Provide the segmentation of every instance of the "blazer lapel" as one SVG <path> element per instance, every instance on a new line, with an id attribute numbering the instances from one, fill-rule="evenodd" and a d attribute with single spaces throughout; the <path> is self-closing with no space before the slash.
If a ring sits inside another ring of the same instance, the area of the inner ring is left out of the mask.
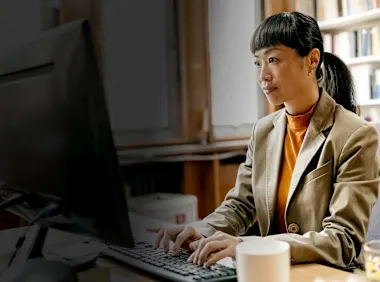
<path id="1" fill-rule="evenodd" d="M 322 92 L 320 100 L 317 105 L 310 121 L 310 124 L 306 133 L 298 155 L 290 184 L 288 197 L 285 212 L 286 213 L 289 204 L 297 188 L 301 178 L 303 174 L 310 162 L 324 142 L 326 138 L 323 132 L 325 130 L 332 126 L 336 103 L 326 92 Z"/>
<path id="2" fill-rule="evenodd" d="M 279 182 L 279 175 L 284 142 L 285 133 L 287 121 L 284 109 L 279 114 L 273 121 L 274 126 L 273 130 L 269 132 L 266 153 L 266 195 L 268 218 L 268 223 L 265 236 L 269 233 L 269 229 L 271 225 L 271 221 L 273 220 L 275 205 L 278 182 Z"/>

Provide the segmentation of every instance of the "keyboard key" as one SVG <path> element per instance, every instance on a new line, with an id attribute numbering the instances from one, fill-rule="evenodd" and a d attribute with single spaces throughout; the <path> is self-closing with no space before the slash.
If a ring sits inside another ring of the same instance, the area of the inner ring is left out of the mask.
<path id="1" fill-rule="evenodd" d="M 235 275 L 236 274 L 234 270 L 230 270 L 225 272 L 229 275 Z"/>
<path id="2" fill-rule="evenodd" d="M 218 270 L 214 273 L 217 273 L 222 277 L 228 276 L 228 273 L 226 272 L 220 271 Z"/>
<path id="3" fill-rule="evenodd" d="M 188 272 L 182 271 L 179 273 L 184 276 L 188 276 L 190 274 L 186 273 Z"/>
<path id="4" fill-rule="evenodd" d="M 200 276 L 205 279 L 209 279 L 213 278 L 211 274 L 205 274 Z"/>

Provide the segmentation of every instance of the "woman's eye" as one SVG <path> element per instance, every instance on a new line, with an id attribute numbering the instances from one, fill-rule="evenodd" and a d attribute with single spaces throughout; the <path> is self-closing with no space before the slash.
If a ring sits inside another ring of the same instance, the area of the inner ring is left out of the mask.
<path id="1" fill-rule="evenodd" d="M 273 57 L 269 58 L 269 63 L 275 62 L 277 59 Z"/>

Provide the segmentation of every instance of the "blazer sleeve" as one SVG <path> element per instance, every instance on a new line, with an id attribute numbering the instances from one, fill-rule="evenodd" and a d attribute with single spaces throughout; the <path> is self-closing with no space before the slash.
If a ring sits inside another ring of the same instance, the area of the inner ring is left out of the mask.
<path id="1" fill-rule="evenodd" d="M 336 175 L 336 180 L 333 186 L 333 192 L 329 206 L 329 213 L 324 219 L 322 223 L 323 228 L 321 232 L 310 231 L 302 235 L 298 234 L 287 234 L 271 235 L 272 238 L 288 242 L 291 247 L 291 256 L 296 263 L 313 262 L 325 263 L 344 268 L 349 266 L 353 261 L 357 259 L 361 251 L 362 244 L 366 237 L 371 211 L 378 197 L 379 177 L 379 166 L 377 157 L 378 141 L 378 135 L 376 129 L 368 125 L 364 125 L 356 130 L 349 138 L 343 148 L 339 158 Z"/>
<path id="2" fill-rule="evenodd" d="M 248 148 L 245 161 L 239 167 L 235 184 L 233 188 L 227 193 L 221 205 L 215 209 L 215 211 L 200 221 L 189 224 L 194 227 L 205 237 L 210 237 L 218 230 L 229 234 L 236 235 L 245 234 L 249 227 L 253 225 L 256 219 L 256 214 L 252 186 L 252 159 L 254 148 L 255 125 L 253 128 L 251 137 L 248 144 Z"/>

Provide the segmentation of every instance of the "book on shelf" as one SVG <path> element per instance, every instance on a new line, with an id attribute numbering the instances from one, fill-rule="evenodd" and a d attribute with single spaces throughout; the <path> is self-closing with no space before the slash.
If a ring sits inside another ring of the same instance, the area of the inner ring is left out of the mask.
<path id="1" fill-rule="evenodd" d="M 373 70 L 372 77 L 372 99 L 380 99 L 380 68 L 376 68 Z"/>
<path id="2" fill-rule="evenodd" d="M 380 0 L 313 0 L 306 6 L 305 4 L 301 4 L 305 0 L 294 0 L 294 7 L 295 9 L 314 16 L 318 21 L 323 21 L 335 19 L 338 17 L 341 17 L 358 14 L 367 11 L 378 8 L 380 8 Z M 304 8 L 307 7 L 307 9 Z"/>

